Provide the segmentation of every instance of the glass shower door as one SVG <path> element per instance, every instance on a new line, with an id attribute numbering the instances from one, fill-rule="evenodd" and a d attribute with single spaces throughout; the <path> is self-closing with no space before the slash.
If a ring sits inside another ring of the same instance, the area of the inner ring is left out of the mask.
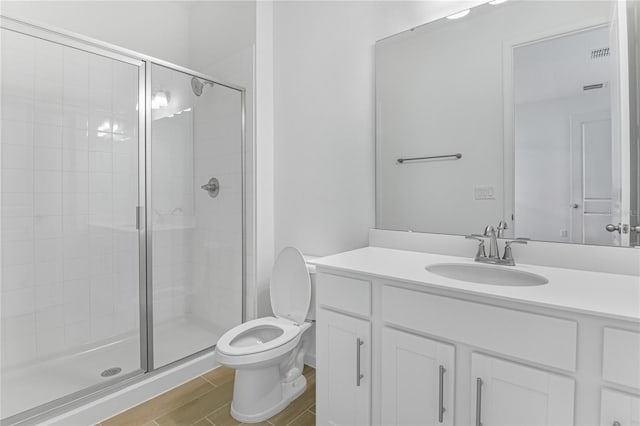
<path id="1" fill-rule="evenodd" d="M 138 180 L 139 79 L 143 72 L 143 62 L 114 59 L 104 52 L 94 53 L 2 28 L 1 144 L 2 176 L 1 194 L 2 246 L 0 291 L 2 302 L 1 410 L 3 418 L 140 371 L 139 286 L 139 235 L 136 225 L 136 208 L 139 199 Z"/>
<path id="2" fill-rule="evenodd" d="M 151 243 L 153 310 L 153 367 L 157 368 L 213 346 L 225 331 L 242 322 L 243 277 L 242 150 L 242 95 L 240 91 L 169 68 L 151 64 L 151 124 L 150 128 L 151 170 L 151 200 L 147 220 L 151 222 Z"/>

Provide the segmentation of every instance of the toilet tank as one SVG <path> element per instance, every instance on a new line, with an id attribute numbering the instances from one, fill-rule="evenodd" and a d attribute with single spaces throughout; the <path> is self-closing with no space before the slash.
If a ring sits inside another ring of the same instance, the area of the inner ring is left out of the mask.
<path id="1" fill-rule="evenodd" d="M 306 319 L 309 320 L 316 320 L 316 304 L 315 300 L 316 290 L 316 266 L 308 262 L 314 259 L 318 258 L 318 256 L 312 256 L 304 255 L 304 258 L 307 264 L 307 269 L 309 273 L 310 277 L 311 287 L 311 297 L 309 309 Z"/>

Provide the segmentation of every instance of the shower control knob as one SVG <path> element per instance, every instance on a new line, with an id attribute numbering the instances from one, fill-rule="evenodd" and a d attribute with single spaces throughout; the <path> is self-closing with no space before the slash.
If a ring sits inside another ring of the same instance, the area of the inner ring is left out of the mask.
<path id="1" fill-rule="evenodd" d="M 207 184 L 201 186 L 201 190 L 202 189 L 208 192 L 210 197 L 215 198 L 219 194 L 220 186 L 218 179 L 214 177 L 212 177 L 208 182 Z"/>

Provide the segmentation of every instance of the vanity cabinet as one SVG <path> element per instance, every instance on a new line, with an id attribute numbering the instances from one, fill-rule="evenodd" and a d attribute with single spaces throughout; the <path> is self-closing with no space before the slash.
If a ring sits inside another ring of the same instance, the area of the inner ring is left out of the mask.
<path id="1" fill-rule="evenodd" d="M 317 317 L 317 340 L 324 343 L 317 347 L 317 369 L 323 372 L 322 376 L 317 378 L 317 418 L 318 424 L 365 426 L 370 424 L 370 408 L 371 390 L 370 361 L 371 335 L 369 322 L 364 320 L 323 309 L 319 309 Z"/>
<path id="2" fill-rule="evenodd" d="M 636 426 L 640 425 L 640 397 L 606 388 L 602 390 L 601 399 L 601 415 L 600 424 L 603 426 Z"/>
<path id="3" fill-rule="evenodd" d="M 382 331 L 382 408 L 381 416 L 383 425 L 453 425 L 454 412 L 455 360 L 455 346 L 413 334 L 386 327 Z"/>
<path id="4" fill-rule="evenodd" d="M 318 264 L 316 289 L 317 317 L 317 425 L 373 425 L 377 426 L 412 425 L 583 425 L 640 426 L 640 320 L 608 314 L 582 312 L 569 308 L 531 304 L 457 288 L 394 278 L 387 274 L 364 272 L 371 264 L 380 265 L 381 261 L 363 249 L 361 272 L 348 269 L 340 259 Z M 410 263 L 401 261 L 398 251 L 383 252 L 396 262 L 385 264 L 400 265 L 410 274 L 424 268 L 425 260 L 413 269 Z M 560 279 L 549 285 L 549 291 L 562 291 Z M 610 286 L 613 278 L 610 274 L 603 282 Z M 503 290 L 507 296 L 522 290 Z"/>
<path id="5" fill-rule="evenodd" d="M 475 425 L 491 426 L 496 425 L 534 425 L 538 426 L 555 425 L 574 425 L 574 380 L 570 378 L 538 369 L 480 354 L 472 353 L 472 381 L 470 385 L 473 397 L 472 415 Z"/>

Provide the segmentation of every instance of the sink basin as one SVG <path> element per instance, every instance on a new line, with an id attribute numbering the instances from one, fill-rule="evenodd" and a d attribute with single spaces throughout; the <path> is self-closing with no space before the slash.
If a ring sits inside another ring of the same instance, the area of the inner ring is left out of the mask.
<path id="1" fill-rule="evenodd" d="M 426 266 L 426 270 L 432 273 L 448 278 L 469 282 L 484 284 L 504 286 L 534 286 L 547 284 L 548 280 L 544 277 L 536 274 L 515 269 L 510 266 L 498 266 L 482 264 L 450 263 L 439 263 Z"/>

